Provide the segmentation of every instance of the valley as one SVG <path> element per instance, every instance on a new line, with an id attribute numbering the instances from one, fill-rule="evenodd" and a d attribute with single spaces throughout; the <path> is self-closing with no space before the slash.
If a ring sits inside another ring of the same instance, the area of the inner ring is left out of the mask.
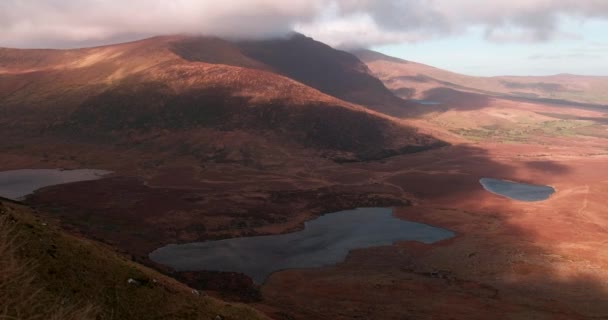
<path id="1" fill-rule="evenodd" d="M 608 240 L 605 195 L 608 190 L 608 122 L 604 98 L 592 92 L 587 100 L 560 94 L 543 96 L 535 86 L 533 99 L 519 100 L 500 90 L 477 85 L 474 79 L 466 84 L 435 87 L 415 79 L 397 83 L 398 77 L 438 77 L 417 66 L 410 70 L 407 63 L 357 57 L 298 35 L 286 40 L 235 43 L 214 38 L 160 37 L 127 44 L 89 49 L 45 52 L 33 50 L 18 54 L 6 48 L 0 51 L 0 84 L 1 115 L 0 171 L 21 169 L 94 168 L 113 172 L 98 180 L 77 182 L 40 189 L 23 201 L 42 218 L 70 233 L 99 241 L 127 257 L 218 298 L 244 302 L 273 319 L 601 319 L 608 316 L 608 252 L 602 247 Z M 344 260 L 320 267 L 275 271 L 260 285 L 241 273 L 187 270 L 174 271 L 149 259 L 150 252 L 167 245 L 294 233 L 304 229 L 304 223 L 334 212 L 366 207 L 393 208 L 393 217 L 451 231 L 455 236 L 433 243 L 404 241 L 351 250 Z M 479 181 L 484 177 L 552 187 L 555 193 L 539 202 L 514 201 L 486 191 Z M 389 77 L 384 69 L 389 62 L 401 65 Z M 307 73 L 307 65 L 334 67 Z M 415 95 L 404 95 L 404 87 L 415 91 Z M 559 98 L 560 104 L 539 100 Z M 435 103 L 416 103 L 412 98 Z"/>

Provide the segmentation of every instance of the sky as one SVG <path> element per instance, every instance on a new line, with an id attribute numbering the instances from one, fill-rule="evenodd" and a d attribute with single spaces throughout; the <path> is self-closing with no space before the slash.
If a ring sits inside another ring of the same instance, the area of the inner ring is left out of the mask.
<path id="1" fill-rule="evenodd" d="M 512 42 L 488 41 L 483 38 L 483 30 L 474 28 L 462 34 L 458 35 L 413 43 L 400 43 L 376 46 L 371 48 L 385 54 L 427 64 L 436 67 L 464 74 L 480 76 L 513 75 L 551 75 L 563 73 L 586 75 L 608 76 L 608 21 L 593 19 L 582 24 L 570 22 L 573 26 L 568 29 L 579 33 L 582 37 L 549 41 L 529 42 Z"/>
<path id="2" fill-rule="evenodd" d="M 71 48 L 121 42 L 157 35 L 174 34 L 194 34 L 213 35 L 231 39 L 258 39 L 280 37 L 295 31 L 302 33 L 339 48 L 369 48 L 404 59 L 420 62 L 457 72 L 474 75 L 545 75 L 563 73 L 608 76 L 608 0 L 289 0 L 49 0 L 0 0 L 0 46 L 27 48 Z"/>

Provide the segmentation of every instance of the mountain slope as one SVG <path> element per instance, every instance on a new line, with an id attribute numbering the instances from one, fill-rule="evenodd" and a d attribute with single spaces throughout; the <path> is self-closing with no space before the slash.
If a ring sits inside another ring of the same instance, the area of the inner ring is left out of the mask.
<path id="1" fill-rule="evenodd" d="M 408 104 L 397 98 L 386 88 L 382 82 L 372 75 L 366 65 L 353 55 L 347 52 L 334 49 L 322 43 L 299 34 L 295 34 L 288 38 L 275 40 L 241 42 L 237 44 L 244 54 L 265 64 L 280 73 L 328 94 L 350 102 L 360 104 L 381 112 L 397 116 L 407 114 Z"/>
<path id="2" fill-rule="evenodd" d="M 375 76 L 379 78 L 394 92 L 404 98 L 426 99 L 428 94 L 438 89 L 448 89 L 478 93 L 511 98 L 544 99 L 560 100 L 578 103 L 597 104 L 608 104 L 608 77 L 580 76 L 563 74 L 552 76 L 536 76 L 520 77 L 516 76 L 482 77 L 469 76 L 455 73 L 418 63 L 387 56 L 380 53 L 368 50 L 360 50 L 353 53 L 367 64 Z"/>
<path id="3" fill-rule="evenodd" d="M 407 114 L 410 105 L 390 92 L 381 81 L 372 75 L 366 65 L 353 55 L 347 52 L 334 49 L 322 43 L 299 34 L 294 34 L 286 38 L 269 40 L 231 42 L 216 38 L 206 37 L 194 37 L 175 42 L 172 49 L 176 54 L 185 59 L 192 61 L 252 68 L 278 73 L 295 80 L 329 95 L 354 103 L 364 105 L 370 109 L 397 116 Z"/>
<path id="4" fill-rule="evenodd" d="M 256 311 L 247 307 L 223 302 L 203 296 L 189 288 L 154 271 L 129 261 L 100 244 L 69 235 L 35 217 L 29 208 L 0 200 L 0 252 L 2 256 L 0 263 L 0 318 L 29 320 L 34 319 L 80 320 L 93 319 L 267 319 Z"/>
<path id="5" fill-rule="evenodd" d="M 317 151 L 336 159 L 364 160 L 439 146 L 438 141 L 394 122 L 383 115 L 323 93 L 292 79 L 273 72 L 274 68 L 244 55 L 239 47 L 222 39 L 179 36 L 153 38 L 130 43 L 95 48 L 72 50 L 26 50 L 4 49 L 0 50 L 0 123 L 7 136 L 22 137 L 24 130 L 28 134 L 43 133 L 47 136 L 63 135 L 83 140 L 108 139 L 128 144 L 130 136 L 145 134 L 149 136 L 164 135 L 200 128 L 222 132 L 233 131 L 244 131 L 259 137 L 275 138 L 289 144 Z M 380 81 L 368 75 L 378 86 L 383 87 Z"/>
<path id="6" fill-rule="evenodd" d="M 221 39 L 177 36 L 153 38 L 126 44 L 78 50 L 23 50 L 3 49 L 0 53 L 0 123 L 7 134 L 18 135 L 22 132 L 62 133 L 81 139 L 106 137 L 120 140 L 134 132 L 150 134 L 183 131 L 199 128 L 223 131 L 243 130 L 259 136 L 271 136 L 303 147 L 328 153 L 345 153 L 338 158 L 369 159 L 410 150 L 421 150 L 439 145 L 438 141 L 394 122 L 382 115 L 355 104 L 348 103 L 269 70 L 273 69 L 240 53 L 241 49 Z M 381 86 L 380 80 L 367 76 Z"/>

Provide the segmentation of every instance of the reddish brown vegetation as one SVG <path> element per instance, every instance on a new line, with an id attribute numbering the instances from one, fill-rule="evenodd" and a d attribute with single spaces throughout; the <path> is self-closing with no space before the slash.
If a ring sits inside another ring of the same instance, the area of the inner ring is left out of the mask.
<path id="1" fill-rule="evenodd" d="M 351 319 L 356 318 L 413 319 L 600 319 L 608 316 L 608 261 L 604 249 L 607 228 L 605 196 L 608 184 L 605 119 L 601 111 L 507 101 L 460 88 L 436 89 L 438 83 L 414 74 L 403 80 L 430 86 L 429 96 L 444 105 L 425 108 L 420 118 L 397 120 L 335 98 L 302 84 L 357 102 L 347 89 L 367 84 L 362 75 L 368 72 L 349 56 L 300 37 L 273 42 L 232 44 L 215 38 L 162 38 L 90 51 L 107 54 L 98 64 L 73 66 L 58 58 L 48 58 L 67 75 L 58 80 L 72 88 L 52 94 L 56 88 L 46 75 L 55 71 L 37 70 L 42 74 L 28 74 L 40 65 L 23 63 L 0 75 L 0 98 L 4 103 L 3 130 L 15 136 L 0 159 L 1 168 L 33 166 L 93 167 L 117 171 L 114 178 L 43 189 L 28 200 L 69 228 L 111 244 L 141 259 L 151 250 L 166 243 L 288 232 L 301 227 L 303 222 L 325 212 L 361 206 L 414 206 L 396 209 L 397 216 L 448 228 L 458 233 L 454 239 L 433 245 L 406 243 L 354 251 L 345 262 L 332 267 L 276 272 L 257 292 L 246 279 L 234 274 L 188 273 L 174 276 L 202 287 L 248 298 L 262 298 L 254 305 L 278 319 Z M 558 192 L 545 203 L 517 203 L 485 192 L 477 181 L 483 177 L 501 178 L 554 186 Z M 349 69 L 358 81 L 328 84 L 274 54 L 298 49 L 310 54 L 310 63 L 325 59 L 344 65 L 332 66 L 329 78 L 340 80 Z M 408 123 L 454 144 L 420 153 L 398 155 L 409 148 L 432 146 L 437 141 L 399 125 Z M 24 136 L 23 127 L 46 131 L 46 135 Z M 60 110 L 43 124 L 41 115 L 50 110 Z M 132 57 L 145 56 L 144 70 Z M 583 123 L 585 131 L 575 131 L 571 126 Z M 77 81 L 88 81 L 89 87 L 79 86 Z M 371 158 L 384 158 L 380 161 L 360 161 Z M 21 112 L 38 108 L 40 113 Z M 31 80 L 38 86 L 28 89 Z M 390 59 L 390 63 L 408 64 Z"/>
<path id="2" fill-rule="evenodd" d="M 263 136 L 275 136 L 327 154 L 335 153 L 337 159 L 355 160 L 380 158 L 396 154 L 421 150 L 442 145 L 438 140 L 417 133 L 414 129 L 389 121 L 387 117 L 327 95 L 293 80 L 265 70 L 273 69 L 240 53 L 242 48 L 222 40 L 210 38 L 160 37 L 127 44 L 89 49 L 61 51 L 53 50 L 35 50 L 29 51 L 3 49 L 0 58 L 8 61 L 9 69 L 0 71 L 0 112 L 3 116 L 0 122 L 6 135 L 18 138 L 26 130 L 32 135 L 43 133 L 51 137 L 64 134 L 60 139 L 71 137 L 95 139 L 108 138 L 125 143 L 125 135 L 144 134 L 150 136 L 188 130 L 195 128 L 208 128 L 221 132 L 242 130 Z M 339 78 L 354 79 L 353 72 L 373 82 L 387 94 L 398 100 L 376 79 L 359 69 L 365 67 L 360 63 L 334 71 Z M 313 51 L 328 52 L 357 62 L 356 58 L 329 48 L 317 48 L 317 43 L 311 41 L 303 43 Z M 333 64 L 333 60 L 324 57 L 313 61 L 301 61 L 303 68 L 313 68 L 321 59 L 326 64 Z M 279 58 L 268 57 L 264 62 Z M 359 87 L 367 88 L 365 82 Z"/>

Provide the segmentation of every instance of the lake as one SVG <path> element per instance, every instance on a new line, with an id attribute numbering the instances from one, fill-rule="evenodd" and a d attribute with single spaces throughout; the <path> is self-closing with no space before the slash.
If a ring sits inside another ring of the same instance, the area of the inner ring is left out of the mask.
<path id="1" fill-rule="evenodd" d="M 344 261 L 350 250 L 356 249 L 390 245 L 398 241 L 418 241 L 428 244 L 454 237 L 454 232 L 424 224 L 407 221 L 394 217 L 390 208 L 362 208 L 324 215 L 305 224 L 305 229 L 301 231 L 282 235 L 261 236 L 182 244 L 172 244 L 153 251 L 149 256 L 152 261 L 168 266 L 178 271 L 213 271 L 244 273 L 258 283 L 263 283 L 272 272 L 288 269 L 311 268 L 331 265 Z"/>
<path id="2" fill-rule="evenodd" d="M 549 186 L 528 184 L 489 178 L 482 178 L 480 181 L 481 185 L 488 191 L 495 194 L 506 197 L 513 200 L 529 202 L 543 201 L 549 199 L 551 195 L 555 193 L 555 189 Z"/>
<path id="3" fill-rule="evenodd" d="M 440 102 L 428 100 L 410 100 L 412 101 L 419 104 L 423 105 L 427 105 L 431 106 L 436 105 L 441 105 L 442 103 Z"/>
<path id="4" fill-rule="evenodd" d="M 105 175 L 111 173 L 110 171 L 86 169 L 73 170 L 53 169 L 24 169 L 22 170 L 13 170 L 0 172 L 0 196 L 6 198 L 14 200 L 21 200 L 28 195 L 41 188 L 56 185 L 81 181 L 95 180 L 101 178 Z"/>

